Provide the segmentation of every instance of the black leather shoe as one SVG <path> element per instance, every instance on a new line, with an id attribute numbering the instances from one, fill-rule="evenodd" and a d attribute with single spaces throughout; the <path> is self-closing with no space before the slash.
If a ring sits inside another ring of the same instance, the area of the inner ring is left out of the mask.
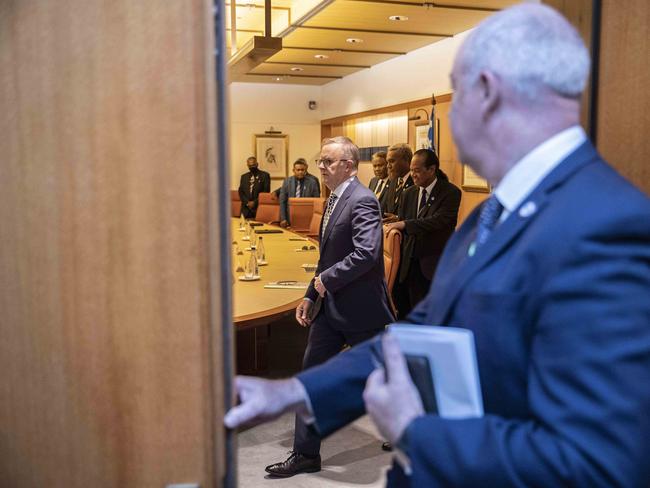
<path id="1" fill-rule="evenodd" d="M 384 442 L 381 447 L 382 447 L 382 450 L 390 452 L 391 450 L 392 452 L 392 446 L 390 442 Z"/>
<path id="2" fill-rule="evenodd" d="M 275 477 L 280 477 L 284 478 L 293 476 L 302 473 L 311 473 L 321 471 L 321 455 L 311 458 L 295 452 L 291 452 L 291 454 L 287 460 L 267 466 L 265 469 L 266 472 Z"/>

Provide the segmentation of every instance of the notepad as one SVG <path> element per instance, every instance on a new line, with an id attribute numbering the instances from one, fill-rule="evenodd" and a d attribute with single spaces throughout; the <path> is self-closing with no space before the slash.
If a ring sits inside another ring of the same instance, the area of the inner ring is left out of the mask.
<path id="1" fill-rule="evenodd" d="M 473 333 L 468 329 L 461 328 L 406 324 L 390 324 L 387 331 L 396 337 L 405 356 L 418 358 L 426 358 L 431 374 L 438 414 L 446 418 L 458 418 L 479 417 L 483 415 L 483 407 Z"/>
<path id="2" fill-rule="evenodd" d="M 264 285 L 264 288 L 271 289 L 306 289 L 310 284 L 306 282 L 301 282 L 289 280 L 284 281 L 270 282 Z"/>

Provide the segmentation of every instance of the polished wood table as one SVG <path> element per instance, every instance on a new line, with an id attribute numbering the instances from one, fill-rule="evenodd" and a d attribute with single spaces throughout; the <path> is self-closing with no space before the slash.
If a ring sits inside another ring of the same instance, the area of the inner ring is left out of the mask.
<path id="1" fill-rule="evenodd" d="M 249 247 L 249 242 L 242 239 L 246 234 L 239 231 L 239 219 L 232 219 L 231 226 L 232 240 L 244 254 L 240 255 L 232 254 L 233 270 L 233 317 L 236 333 L 237 374 L 265 374 L 268 369 L 271 328 L 269 324 L 283 316 L 292 314 L 304 296 L 306 289 L 268 289 L 263 286 L 269 282 L 290 281 L 308 283 L 314 275 L 314 271 L 304 271 L 303 264 L 316 265 L 319 258 L 318 243 L 293 232 L 270 225 L 256 226 L 253 230 L 268 229 L 280 229 L 283 233 L 260 234 L 264 243 L 267 265 L 260 266 L 260 279 L 256 281 L 240 281 L 239 277 L 244 275 L 244 271 L 237 271 L 238 265 L 245 266 L 252 252 L 244 250 Z M 314 246 L 313 250 L 295 252 L 304 246 Z"/>

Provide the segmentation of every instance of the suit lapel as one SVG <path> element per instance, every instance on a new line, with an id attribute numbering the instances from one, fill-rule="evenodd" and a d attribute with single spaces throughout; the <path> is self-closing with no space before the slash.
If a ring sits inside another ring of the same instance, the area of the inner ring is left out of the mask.
<path id="1" fill-rule="evenodd" d="M 443 324 L 447 322 L 447 316 L 464 286 L 473 276 L 491 263 L 495 257 L 505 252 L 522 233 L 530 223 L 540 215 L 549 202 L 551 193 L 585 165 L 597 158 L 597 154 L 590 142 L 586 142 L 563 162 L 554 169 L 540 184 L 495 230 L 486 243 L 477 250 L 474 256 L 468 258 L 468 250 L 475 237 L 478 217 L 481 209 L 476 209 L 463 227 L 464 234 L 454 247 L 454 251 L 438 274 L 442 278 L 436 282 L 436 289 L 442 290 L 442 297 L 432 309 L 431 324 Z"/>

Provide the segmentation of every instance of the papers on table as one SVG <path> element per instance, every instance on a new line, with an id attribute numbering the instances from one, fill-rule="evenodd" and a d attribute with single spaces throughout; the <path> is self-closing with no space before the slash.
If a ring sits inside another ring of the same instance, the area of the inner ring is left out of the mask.
<path id="1" fill-rule="evenodd" d="M 286 280 L 284 281 L 270 282 L 264 285 L 264 288 L 269 289 L 305 289 L 309 286 L 309 282 L 301 282 L 290 280 Z"/>
<path id="2" fill-rule="evenodd" d="M 483 415 L 483 407 L 473 333 L 469 330 L 461 328 L 405 324 L 390 324 L 387 331 L 397 338 L 403 353 L 407 356 L 414 356 L 427 359 L 433 380 L 438 413 L 441 417 L 456 418 L 479 417 Z"/>

